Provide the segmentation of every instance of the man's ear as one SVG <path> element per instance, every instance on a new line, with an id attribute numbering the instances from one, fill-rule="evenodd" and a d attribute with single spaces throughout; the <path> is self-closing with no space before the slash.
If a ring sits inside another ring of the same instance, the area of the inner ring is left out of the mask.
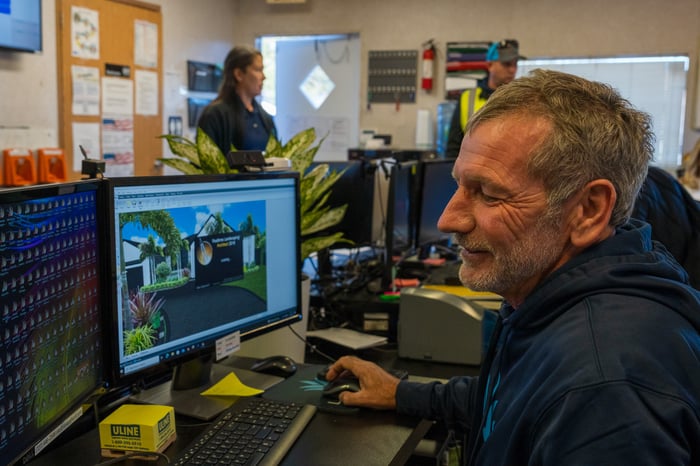
<path id="1" fill-rule="evenodd" d="M 617 198 L 616 190 L 611 182 L 605 179 L 598 179 L 587 183 L 576 198 L 570 222 L 571 230 L 571 243 L 576 247 L 584 248 L 597 243 L 610 236 L 612 229 L 610 222 L 611 214 Z"/>

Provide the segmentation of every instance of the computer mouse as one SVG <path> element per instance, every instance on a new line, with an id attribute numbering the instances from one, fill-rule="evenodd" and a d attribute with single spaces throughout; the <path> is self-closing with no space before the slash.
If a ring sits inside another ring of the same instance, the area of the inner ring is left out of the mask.
<path id="1" fill-rule="evenodd" d="M 277 355 L 261 359 L 254 363 L 251 367 L 252 371 L 283 377 L 288 377 L 294 374 L 297 370 L 297 364 L 288 356 Z"/>
<path id="2" fill-rule="evenodd" d="M 360 384 L 358 379 L 353 377 L 340 377 L 328 382 L 324 387 L 321 394 L 325 397 L 337 398 L 341 392 L 348 391 L 356 392 L 360 390 Z"/>

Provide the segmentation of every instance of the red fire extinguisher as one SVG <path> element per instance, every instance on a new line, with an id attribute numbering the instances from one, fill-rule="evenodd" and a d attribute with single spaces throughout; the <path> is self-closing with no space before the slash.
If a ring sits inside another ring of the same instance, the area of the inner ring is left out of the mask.
<path id="1" fill-rule="evenodd" d="M 434 64 L 435 50 L 433 39 L 431 39 L 423 44 L 424 49 L 422 55 L 422 77 L 421 88 L 425 90 L 430 91 L 433 87 Z"/>

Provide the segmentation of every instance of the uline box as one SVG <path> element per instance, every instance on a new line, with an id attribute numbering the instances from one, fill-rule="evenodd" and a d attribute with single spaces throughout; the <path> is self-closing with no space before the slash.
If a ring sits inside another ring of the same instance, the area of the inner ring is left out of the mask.
<path id="1" fill-rule="evenodd" d="M 124 404 L 107 417 L 99 425 L 100 442 L 103 456 L 117 456 L 129 452 L 162 452 L 176 439 L 174 407 L 158 405 L 146 405 Z"/>

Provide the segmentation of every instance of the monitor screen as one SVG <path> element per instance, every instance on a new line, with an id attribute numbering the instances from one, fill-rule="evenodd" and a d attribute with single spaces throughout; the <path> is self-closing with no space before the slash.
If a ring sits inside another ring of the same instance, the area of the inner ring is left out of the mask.
<path id="1" fill-rule="evenodd" d="M 41 0 L 0 0 L 0 48 L 26 52 L 38 52 L 42 50 L 42 21 Z"/>
<path id="2" fill-rule="evenodd" d="M 421 259 L 428 256 L 431 246 L 437 245 L 450 246 L 452 235 L 438 230 L 437 223 L 445 207 L 455 191 L 456 185 L 452 175 L 454 160 L 439 159 L 439 160 L 422 161 L 418 168 L 418 178 L 417 219 L 415 245 Z"/>
<path id="3" fill-rule="evenodd" d="M 354 242 L 356 246 L 364 246 L 372 243 L 372 229 L 374 198 L 374 188 L 376 167 L 369 162 L 358 160 L 349 160 L 347 161 L 319 161 L 311 164 L 309 171 L 320 164 L 329 164 L 329 170 L 337 172 L 345 170 L 343 174 L 332 187 L 327 203 L 331 207 L 336 207 L 347 204 L 347 209 L 343 220 L 336 225 L 315 235 L 323 236 L 343 231 L 345 238 Z M 349 247 L 348 243 L 338 243 L 338 247 L 345 248 Z"/>
<path id="4" fill-rule="evenodd" d="M 146 381 L 152 375 L 165 373 L 189 360 L 196 360 L 203 356 L 218 356 L 217 342 L 238 332 L 241 340 L 301 319 L 300 288 L 298 174 L 289 172 L 234 174 L 113 178 L 106 181 L 112 243 L 109 254 L 112 264 L 114 288 L 111 292 L 111 366 L 113 383 L 120 385 L 137 380 Z"/>
<path id="5" fill-rule="evenodd" d="M 98 181 L 76 182 L 0 190 L 0 311 L 2 315 L 0 342 L 0 462 L 6 464 L 33 457 L 56 436 L 82 415 L 82 403 L 103 384 L 103 361 L 101 289 L 101 264 L 98 244 L 101 233 L 98 228 Z"/>

